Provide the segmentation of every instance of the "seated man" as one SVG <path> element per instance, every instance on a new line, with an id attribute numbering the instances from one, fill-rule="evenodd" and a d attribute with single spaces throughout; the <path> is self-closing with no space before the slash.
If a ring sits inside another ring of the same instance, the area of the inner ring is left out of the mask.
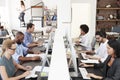
<path id="1" fill-rule="evenodd" d="M 79 40 L 76 41 L 76 44 L 81 46 L 82 50 L 91 50 L 91 46 L 89 38 L 87 34 L 89 30 L 89 28 L 86 24 L 82 24 L 81 26 L 80 24 L 80 33 Z"/>
<path id="2" fill-rule="evenodd" d="M 34 42 L 33 39 L 32 34 L 30 34 L 34 32 L 35 25 L 31 23 L 28 23 L 27 25 L 27 29 L 24 35 L 24 41 L 23 41 L 25 45 L 25 47 L 27 47 L 35 51 L 36 50 L 45 51 L 45 49 L 40 49 L 43 48 L 45 47 L 41 47 L 42 43 L 42 41 L 38 41 Z"/>
<path id="3" fill-rule="evenodd" d="M 40 52 L 41 51 L 36 52 L 35 50 L 35 52 L 31 50 L 26 47 L 23 46 L 23 44 L 24 34 L 22 32 L 18 32 L 16 35 L 14 40 L 17 44 L 16 50 L 14 55 L 12 56 L 14 60 L 18 63 L 21 61 L 25 61 L 36 60 L 41 60 L 41 57 L 37 56 L 33 57 L 24 57 L 28 54 L 26 53 L 30 53 L 39 54 Z"/>
<path id="4" fill-rule="evenodd" d="M 86 57 L 93 59 L 96 59 L 102 62 L 104 62 L 106 59 L 108 55 L 107 52 L 107 45 L 108 39 L 106 37 L 106 33 L 101 31 L 97 31 L 96 34 L 95 38 L 96 36 L 96 41 L 100 42 L 100 44 L 99 48 L 94 51 L 86 51 L 87 54 L 93 54 L 95 55 L 87 55 Z M 95 53 L 96 54 L 94 54 L 94 53 Z"/>

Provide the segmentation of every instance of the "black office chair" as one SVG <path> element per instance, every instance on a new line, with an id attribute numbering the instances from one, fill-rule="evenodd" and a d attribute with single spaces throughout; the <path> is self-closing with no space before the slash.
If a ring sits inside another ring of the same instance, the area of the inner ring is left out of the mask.
<path id="1" fill-rule="evenodd" d="M 14 37 L 15 37 L 15 36 L 18 31 L 19 30 L 12 29 L 12 33 Z"/>
<path id="2" fill-rule="evenodd" d="M 1 35 L 0 36 L 3 36 L 9 35 L 8 30 L 7 29 L 3 29 L 5 30 L 1 31 Z M 0 37 L 0 47 L 2 43 L 4 39 L 5 38 L 2 38 Z"/>
<path id="3" fill-rule="evenodd" d="M 91 43 L 92 50 L 95 50 L 96 38 L 94 36 Z"/>

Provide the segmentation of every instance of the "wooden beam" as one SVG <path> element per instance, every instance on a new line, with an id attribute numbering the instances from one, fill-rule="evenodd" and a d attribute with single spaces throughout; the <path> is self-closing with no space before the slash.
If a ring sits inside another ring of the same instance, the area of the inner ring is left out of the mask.
<path id="1" fill-rule="evenodd" d="M 31 8 L 43 8 L 43 6 L 31 6 Z"/>

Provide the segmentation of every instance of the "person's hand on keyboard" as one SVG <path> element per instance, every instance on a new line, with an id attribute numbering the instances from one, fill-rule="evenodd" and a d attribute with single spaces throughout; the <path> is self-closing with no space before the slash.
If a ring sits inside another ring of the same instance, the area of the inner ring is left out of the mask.
<path id="1" fill-rule="evenodd" d="M 42 46 L 43 45 L 43 41 L 40 41 L 36 42 L 37 46 Z"/>
<path id="2" fill-rule="evenodd" d="M 39 54 L 42 53 L 38 50 L 32 52 L 35 54 Z"/>
<path id="3" fill-rule="evenodd" d="M 95 66 L 91 64 L 89 65 L 84 63 L 80 63 L 79 66 L 82 67 L 93 67 Z"/>
<path id="4" fill-rule="evenodd" d="M 79 66 L 82 67 L 88 67 L 90 66 L 84 63 L 80 63 Z"/>
<path id="5" fill-rule="evenodd" d="M 96 75 L 92 73 L 88 73 L 87 76 L 90 77 L 95 78 L 96 76 Z"/>
<path id="6" fill-rule="evenodd" d="M 20 76 L 24 77 L 28 76 L 30 73 L 30 71 L 27 71 L 25 72 Z"/>
<path id="7" fill-rule="evenodd" d="M 93 78 L 101 80 L 103 77 L 96 75 L 92 73 L 88 73 L 87 76 Z"/>
<path id="8" fill-rule="evenodd" d="M 35 57 L 31 57 L 32 62 L 33 61 L 36 60 L 41 60 L 41 57 L 39 56 L 33 56 Z"/>
<path id="9" fill-rule="evenodd" d="M 85 55 L 86 58 L 91 59 L 94 57 L 91 55 Z"/>

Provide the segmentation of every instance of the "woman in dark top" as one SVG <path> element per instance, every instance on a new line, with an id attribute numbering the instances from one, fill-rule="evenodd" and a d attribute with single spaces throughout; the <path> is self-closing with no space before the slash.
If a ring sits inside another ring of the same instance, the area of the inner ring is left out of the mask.
<path id="1" fill-rule="evenodd" d="M 110 40 L 108 41 L 107 50 L 109 55 L 107 59 L 106 59 L 104 63 L 103 63 L 98 64 L 90 65 L 83 63 L 79 64 L 84 67 L 91 67 L 98 68 L 102 68 L 103 76 L 99 76 L 92 73 L 88 73 L 88 76 L 94 78 L 98 80 L 98 79 L 103 80 L 120 80 L 120 43 L 118 41 L 114 40 Z"/>

